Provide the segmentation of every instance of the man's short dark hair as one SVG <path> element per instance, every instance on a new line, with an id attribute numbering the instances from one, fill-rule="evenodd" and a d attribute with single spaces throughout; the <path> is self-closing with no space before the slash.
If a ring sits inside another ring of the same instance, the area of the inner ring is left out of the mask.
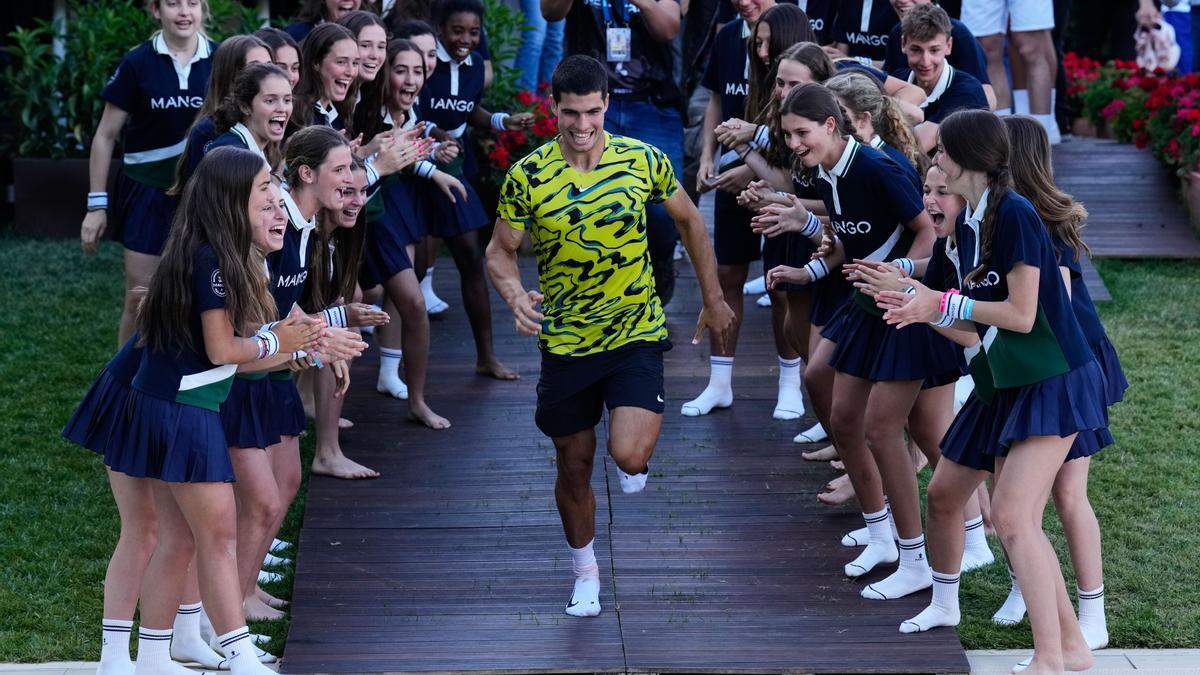
<path id="1" fill-rule="evenodd" d="M 933 39 L 940 35 L 945 35 L 949 38 L 952 34 L 952 26 L 949 16 L 944 9 L 934 4 L 920 4 L 910 9 L 901 22 L 902 35 L 904 39 L 917 42 L 925 42 Z"/>
<path id="2" fill-rule="evenodd" d="M 586 55 L 579 54 L 566 57 L 559 64 L 552 75 L 551 86 L 553 98 L 556 102 L 560 101 L 562 93 L 583 96 L 598 92 L 606 99 L 608 94 L 608 75 L 603 65 L 596 59 Z"/>

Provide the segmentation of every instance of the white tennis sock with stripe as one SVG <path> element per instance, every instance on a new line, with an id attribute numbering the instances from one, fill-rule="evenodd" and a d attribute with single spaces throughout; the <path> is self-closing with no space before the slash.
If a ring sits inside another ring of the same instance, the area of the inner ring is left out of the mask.
<path id="1" fill-rule="evenodd" d="M 192 675 L 192 671 L 174 662 L 170 655 L 170 647 L 173 629 L 158 630 L 139 627 L 138 654 L 134 670 L 135 675 Z"/>
<path id="2" fill-rule="evenodd" d="M 243 626 L 217 637 L 218 645 L 227 658 L 222 664 L 222 669 L 227 668 L 235 675 L 263 675 L 274 672 L 261 664 L 257 656 L 258 652 L 247 627 Z"/>
<path id="3" fill-rule="evenodd" d="M 200 626 L 202 603 L 180 605 L 175 619 L 170 651 L 172 659 L 181 663 L 195 663 L 206 669 L 216 669 L 222 660 L 221 656 L 211 649 L 202 637 Z"/>
<path id="4" fill-rule="evenodd" d="M 1008 569 L 1011 585 L 1010 592 L 1004 603 L 993 615 L 992 621 L 998 625 L 1015 626 L 1022 621 L 1026 612 L 1025 602 L 1015 574 L 1010 565 Z"/>
<path id="5" fill-rule="evenodd" d="M 805 407 L 803 399 L 801 370 L 802 362 L 800 358 L 786 359 L 779 357 L 779 371 L 777 404 L 773 412 L 774 419 L 785 420 L 791 420 L 801 418 L 805 413 Z"/>
<path id="6" fill-rule="evenodd" d="M 869 531 L 869 537 L 867 546 L 857 558 L 844 566 L 844 572 L 846 576 L 854 578 L 861 576 L 869 572 L 878 565 L 895 562 L 898 556 L 896 546 L 889 523 L 890 510 L 886 505 L 883 510 L 873 513 L 863 513 L 863 517 Z"/>
<path id="7" fill-rule="evenodd" d="M 909 539 L 902 538 L 898 540 L 900 561 L 897 571 L 880 581 L 869 585 L 860 592 L 863 598 L 879 600 L 890 600 L 900 598 L 928 588 L 932 585 L 931 571 L 925 552 L 925 538 L 922 534 L 915 538 Z"/>
<path id="8" fill-rule="evenodd" d="M 959 607 L 959 591 L 960 575 L 940 573 L 933 570 L 931 574 L 933 584 L 931 604 L 919 614 L 901 624 L 899 629 L 901 633 L 923 632 L 937 627 L 950 627 L 957 626 L 961 619 Z"/>
<path id="9" fill-rule="evenodd" d="M 965 573 L 991 564 L 995 559 L 986 538 L 983 517 L 979 516 L 965 523 L 965 545 L 960 570 Z"/>
<path id="10" fill-rule="evenodd" d="M 564 610 L 570 616 L 581 617 L 593 617 L 599 615 L 601 611 L 599 596 L 600 585 L 598 564 L 594 555 L 594 540 L 580 548 L 569 547 L 572 559 L 572 569 L 576 578 L 571 599 Z"/>
<path id="11" fill-rule="evenodd" d="M 432 284 L 432 279 L 434 271 L 434 267 L 428 267 L 424 276 L 419 283 L 422 292 L 428 314 L 437 314 L 443 312 L 449 308 L 449 304 L 435 294 Z"/>
<path id="12" fill-rule="evenodd" d="M 134 665 L 130 655 L 129 647 L 132 630 L 133 621 L 104 618 L 102 622 L 102 646 L 99 664 L 97 671 L 98 675 L 131 675 L 134 670 Z"/>
<path id="13" fill-rule="evenodd" d="M 731 380 L 734 357 L 716 356 L 710 356 L 710 379 L 708 385 L 698 397 L 682 405 L 681 410 L 682 415 L 695 417 L 709 414 L 713 408 L 725 408 L 731 406 L 733 401 L 733 396 Z"/>
<path id="14" fill-rule="evenodd" d="M 869 542 L 870 534 L 869 527 L 864 527 L 852 531 L 843 536 L 841 540 L 841 544 L 846 547 L 866 546 Z M 894 518 L 890 511 L 890 502 L 886 496 L 884 500 L 885 509 L 888 510 L 888 520 L 892 533 L 894 539 L 898 540 L 899 536 L 896 529 Z"/>
<path id="15" fill-rule="evenodd" d="M 398 399 L 406 400 L 408 396 L 408 386 L 400 379 L 399 370 L 402 358 L 402 350 L 387 348 L 380 346 L 380 364 L 377 382 L 377 391 L 391 396 Z"/>
<path id="16" fill-rule="evenodd" d="M 1107 646 L 1109 638 L 1104 606 L 1104 586 L 1102 585 L 1097 589 L 1088 592 L 1077 586 L 1078 610 L 1078 618 L 1081 630 L 1089 648 L 1093 650 L 1102 649 Z"/>

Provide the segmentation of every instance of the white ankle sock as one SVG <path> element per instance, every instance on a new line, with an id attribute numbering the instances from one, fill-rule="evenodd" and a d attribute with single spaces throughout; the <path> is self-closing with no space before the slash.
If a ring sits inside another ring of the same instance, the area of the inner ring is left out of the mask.
<path id="1" fill-rule="evenodd" d="M 801 372 L 801 359 L 797 357 L 793 359 L 786 359 L 779 357 L 779 370 L 777 404 L 773 413 L 774 419 L 787 420 L 797 419 L 805 415 L 805 407 L 803 399 Z"/>
<path id="2" fill-rule="evenodd" d="M 1079 611 L 1078 616 L 1080 627 L 1089 648 L 1093 650 L 1102 649 L 1107 646 L 1109 636 L 1108 632 L 1104 606 L 1104 586 L 1102 585 L 1097 589 L 1088 592 L 1077 586 L 1078 607 Z"/>
<path id="3" fill-rule="evenodd" d="M 868 544 L 862 553 L 853 561 L 844 566 L 845 575 L 853 578 L 861 576 L 869 572 L 881 563 L 891 563 L 897 561 L 897 551 L 889 523 L 890 510 L 886 505 L 883 510 L 873 513 L 863 513 L 863 518 L 866 523 L 870 534 Z"/>
<path id="4" fill-rule="evenodd" d="M 866 546 L 869 543 L 870 533 L 869 527 L 864 527 L 852 531 L 843 536 L 841 540 L 841 544 L 846 547 Z M 900 539 L 895 525 L 894 517 L 890 511 L 890 501 L 885 496 L 884 501 L 885 510 L 888 510 L 888 520 L 894 541 Z"/>
<path id="5" fill-rule="evenodd" d="M 708 385 L 697 398 L 682 405 L 681 410 L 681 415 L 694 417 L 709 414 L 713 408 L 723 408 L 728 407 L 732 404 L 733 398 L 731 379 L 734 357 L 710 356 L 710 379 Z"/>
<path id="6" fill-rule="evenodd" d="M 1014 89 L 1011 91 L 1013 107 L 1013 112 L 1017 115 L 1030 115 L 1030 104 L 1029 91 L 1025 89 Z"/>
<path id="7" fill-rule="evenodd" d="M 817 422 L 813 426 L 794 437 L 792 442 L 799 443 L 812 443 L 824 441 L 828 439 L 828 434 L 821 423 Z"/>
<path id="8" fill-rule="evenodd" d="M 220 650 L 227 658 L 222 664 L 222 668 L 227 667 L 235 675 L 258 675 L 272 672 L 261 663 L 258 655 L 259 651 L 253 642 L 251 634 L 245 625 L 234 630 L 217 637 Z"/>
<path id="9" fill-rule="evenodd" d="M 743 293 L 753 295 L 762 294 L 766 292 L 765 279 L 764 275 L 747 281 L 743 286 Z"/>
<path id="10" fill-rule="evenodd" d="M 599 599 L 599 571 L 593 548 L 594 540 L 580 548 L 569 547 L 572 559 L 572 570 L 576 580 L 571 599 L 564 610 L 568 615 L 580 617 L 588 617 L 597 616 L 601 610 Z"/>
<path id="11" fill-rule="evenodd" d="M 175 618 L 170 653 L 172 659 L 181 663 L 195 663 L 206 669 L 217 669 L 223 658 L 211 649 L 201 635 L 200 624 L 202 608 L 201 603 L 180 605 Z"/>
<path id="12" fill-rule="evenodd" d="M 432 284 L 432 278 L 434 271 L 434 267 L 428 267 L 424 277 L 420 282 L 420 286 L 426 306 L 427 313 L 432 314 L 438 314 L 448 309 L 450 305 L 435 294 Z"/>
<path id="13" fill-rule="evenodd" d="M 1043 115 L 1037 114 L 1032 116 L 1043 126 L 1047 133 L 1051 145 L 1056 145 L 1061 143 L 1061 131 L 1058 126 L 1057 119 L 1053 113 Z"/>
<path id="14" fill-rule="evenodd" d="M 922 632 L 933 628 L 945 626 L 957 626 L 961 618 L 958 595 L 960 579 L 960 574 L 946 574 L 933 571 L 931 575 L 933 586 L 931 604 L 919 614 L 901 624 L 899 630 L 904 633 Z"/>
<path id="15" fill-rule="evenodd" d="M 215 630 L 206 612 L 202 605 L 200 614 L 199 623 L 200 634 L 203 640 L 211 645 L 215 637 Z"/>
<path id="16" fill-rule="evenodd" d="M 191 671 L 172 661 L 170 654 L 170 647 L 172 636 L 172 629 L 158 630 L 139 627 L 138 654 L 134 670 L 135 675 L 190 675 Z"/>
<path id="17" fill-rule="evenodd" d="M 886 600 L 897 599 L 928 588 L 932 585 L 932 577 L 925 551 L 925 539 L 923 534 L 911 539 L 899 539 L 899 565 L 896 571 L 881 581 L 871 584 L 862 590 L 861 594 L 865 599 Z"/>
<path id="18" fill-rule="evenodd" d="M 130 655 L 129 646 L 132 629 L 133 621 L 104 618 L 102 622 L 102 648 L 97 675 L 129 675 L 133 673 L 134 666 Z"/>
<path id="19" fill-rule="evenodd" d="M 986 538 L 982 515 L 965 523 L 965 543 L 960 572 L 965 573 L 991 564 L 995 559 Z"/>
<path id="20" fill-rule="evenodd" d="M 993 615 L 992 621 L 999 625 L 1014 626 L 1020 623 L 1024 617 L 1026 610 L 1026 606 L 1018 582 L 1010 566 L 1008 570 L 1011 582 L 1010 592 L 1004 603 Z"/>
<path id="21" fill-rule="evenodd" d="M 648 464 L 646 468 L 643 472 L 636 474 L 628 474 L 617 465 L 617 469 L 620 485 L 623 493 L 628 494 L 632 494 L 642 491 L 645 487 L 648 477 Z"/>
<path id="22" fill-rule="evenodd" d="M 404 400 L 408 398 L 408 388 L 399 375 L 399 368 L 402 358 L 402 350 L 386 348 L 381 346 L 379 350 L 380 354 L 380 364 L 377 382 L 377 392 L 391 395 L 395 398 Z"/>

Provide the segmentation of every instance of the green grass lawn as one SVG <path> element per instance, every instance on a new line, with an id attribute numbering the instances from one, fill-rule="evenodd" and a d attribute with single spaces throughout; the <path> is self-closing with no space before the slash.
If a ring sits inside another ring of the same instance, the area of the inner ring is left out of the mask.
<path id="1" fill-rule="evenodd" d="M 0 237 L 0 290 L 8 305 L 0 315 L 0 604 L 0 662 L 98 659 L 103 575 L 118 532 L 118 521 L 101 464 L 92 454 L 62 440 L 58 433 L 94 376 L 114 351 L 116 324 L 122 292 L 120 247 L 107 242 L 96 256 L 82 256 L 75 241 L 52 242 Z M 1117 443 L 1094 459 L 1090 492 L 1104 532 L 1107 598 L 1113 647 L 1200 647 L 1200 567 L 1193 557 L 1200 548 L 1200 480 L 1200 322 L 1200 263 L 1099 261 L 1097 265 L 1115 299 L 1100 310 L 1132 384 L 1127 400 L 1113 411 L 1112 428 Z M 1002 563 L 970 575 L 964 580 L 962 639 L 967 648 L 1028 647 L 1031 643 L 1028 624 L 1006 630 L 991 625 L 990 616 L 1008 592 L 1008 579 Z M 303 488 L 284 527 L 284 538 L 296 540 L 305 493 Z M 281 652 L 286 622 L 255 624 L 254 629 L 276 637 L 271 650 Z M 1065 546 L 1051 511 L 1046 517 L 1052 537 L 1065 561 Z M 291 574 L 271 591 L 290 597 Z M 312 444 L 302 443 L 306 466 Z"/>

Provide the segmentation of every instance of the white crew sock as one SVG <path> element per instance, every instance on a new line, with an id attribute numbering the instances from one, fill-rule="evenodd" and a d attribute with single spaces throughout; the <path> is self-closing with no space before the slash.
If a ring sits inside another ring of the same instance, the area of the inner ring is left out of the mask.
<path id="1" fill-rule="evenodd" d="M 1048 114 L 1036 114 L 1032 116 L 1043 126 L 1047 133 L 1051 145 L 1056 145 L 1061 143 L 1061 131 L 1057 124 L 1057 120 L 1054 113 Z"/>
<path id="2" fill-rule="evenodd" d="M 772 306 L 772 302 L 770 294 L 763 293 L 755 302 L 757 306 L 762 307 L 768 307 Z"/>
<path id="3" fill-rule="evenodd" d="M 420 286 L 423 296 L 428 314 L 437 314 L 443 312 L 449 308 L 449 304 L 437 296 L 433 289 L 432 282 L 434 267 L 427 267 L 425 276 L 420 282 Z"/>
<path id="4" fill-rule="evenodd" d="M 379 350 L 380 354 L 380 364 L 377 382 L 377 392 L 388 394 L 395 398 L 404 400 L 408 399 L 408 388 L 399 376 L 399 368 L 402 358 L 402 350 L 386 348 L 381 346 Z"/>
<path id="5" fill-rule="evenodd" d="M 138 654 L 134 670 L 135 675 L 193 675 L 191 671 L 172 661 L 170 654 L 170 647 L 172 636 L 172 629 L 158 630 L 139 627 Z"/>
<path id="6" fill-rule="evenodd" d="M 746 282 L 743 287 L 743 293 L 749 295 L 756 295 L 766 293 L 765 276 L 760 276 Z"/>
<path id="7" fill-rule="evenodd" d="M 869 531 L 869 541 L 863 552 L 853 561 L 844 566 L 845 575 L 854 578 L 867 574 L 878 565 L 884 563 L 891 563 L 897 561 L 897 551 L 889 523 L 890 510 L 886 505 L 883 510 L 873 513 L 862 513 Z"/>
<path id="8" fill-rule="evenodd" d="M 254 644 L 251 634 L 245 625 L 216 638 L 221 651 L 227 658 L 222 664 L 222 670 L 226 667 L 235 675 L 263 675 L 274 672 L 262 665 L 259 655 L 261 651 Z"/>
<path id="9" fill-rule="evenodd" d="M 205 610 L 201 606 L 201 611 L 199 617 L 199 628 L 202 639 L 211 646 L 216 635 L 215 630 Z"/>
<path id="10" fill-rule="evenodd" d="M 195 663 L 206 669 L 216 669 L 223 658 L 211 649 L 201 635 L 201 617 L 202 607 L 201 603 L 179 605 L 175 618 L 170 653 L 172 659 L 181 663 Z"/>
<path id="11" fill-rule="evenodd" d="M 264 555 L 263 567 L 288 565 L 293 561 L 289 558 L 275 555 L 268 552 Z"/>
<path id="12" fill-rule="evenodd" d="M 102 622 L 102 648 L 97 675 L 131 675 L 134 670 L 134 665 L 130 655 L 129 646 L 132 629 L 133 621 L 104 618 Z"/>
<path id="13" fill-rule="evenodd" d="M 786 359 L 779 357 L 779 369 L 777 404 L 773 413 L 774 419 L 785 420 L 797 419 L 805 415 L 805 407 L 803 399 L 801 369 L 802 360 L 798 357 L 791 359 Z"/>
<path id="14" fill-rule="evenodd" d="M 1030 115 L 1030 104 L 1029 91 L 1026 89 L 1014 89 L 1011 91 L 1013 107 L 1013 112 L 1017 115 Z"/>
<path id="15" fill-rule="evenodd" d="M 1011 582 L 1010 592 L 1004 603 L 994 614 L 992 618 L 993 623 L 1008 626 L 1015 626 L 1021 622 L 1026 612 L 1026 606 L 1016 577 L 1010 566 L 1008 570 Z"/>
<path id="16" fill-rule="evenodd" d="M 965 545 L 960 569 L 962 573 L 968 572 L 991 564 L 995 559 L 986 538 L 982 515 L 965 522 Z"/>
<path id="17" fill-rule="evenodd" d="M 828 439 L 828 434 L 821 423 L 817 422 L 813 426 L 794 437 L 792 442 L 799 443 L 814 443 L 824 441 Z"/>
<path id="18" fill-rule="evenodd" d="M 960 574 L 947 574 L 933 571 L 931 575 L 933 583 L 931 604 L 916 616 L 903 622 L 898 630 L 903 633 L 911 633 L 927 631 L 933 628 L 945 626 L 952 627 L 957 626 L 961 618 L 958 595 L 960 579 Z"/>
<path id="19" fill-rule="evenodd" d="M 843 536 L 841 540 L 841 544 L 846 547 L 851 547 L 864 546 L 868 545 L 870 536 L 870 531 L 868 527 L 864 527 L 852 531 Z M 895 523 L 894 518 L 890 510 L 890 500 L 885 496 L 884 501 L 885 508 L 888 512 L 888 520 L 892 534 L 894 540 L 899 540 L 899 535 Z"/>
<path id="20" fill-rule="evenodd" d="M 897 571 L 880 581 L 869 585 L 860 592 L 863 598 L 881 600 L 897 599 L 928 588 L 932 585 L 931 571 L 925 552 L 925 538 L 922 534 L 915 538 L 909 539 L 899 539 L 899 551 L 900 561 Z"/>
<path id="21" fill-rule="evenodd" d="M 630 474 L 626 472 L 617 465 L 617 469 L 620 485 L 623 493 L 627 494 L 631 494 L 639 492 L 645 488 L 648 477 L 648 464 L 646 468 L 643 472 L 636 474 Z"/>
<path id="22" fill-rule="evenodd" d="M 731 380 L 734 357 L 710 356 L 710 379 L 707 386 L 696 399 L 683 404 L 681 408 L 681 415 L 694 417 L 709 414 L 713 408 L 725 408 L 731 406 L 733 399 Z"/>
<path id="23" fill-rule="evenodd" d="M 1102 649 L 1107 646 L 1109 637 L 1107 627 L 1104 605 L 1104 586 L 1102 585 L 1097 589 L 1088 592 L 1077 586 L 1078 610 L 1078 617 L 1081 630 L 1090 650 Z"/>
<path id="24" fill-rule="evenodd" d="M 593 548 L 594 540 L 580 548 L 569 547 L 572 559 L 572 570 L 576 579 L 571 599 L 564 611 L 569 615 L 579 617 L 593 617 L 600 614 L 601 608 L 599 601 L 599 571 Z"/>

